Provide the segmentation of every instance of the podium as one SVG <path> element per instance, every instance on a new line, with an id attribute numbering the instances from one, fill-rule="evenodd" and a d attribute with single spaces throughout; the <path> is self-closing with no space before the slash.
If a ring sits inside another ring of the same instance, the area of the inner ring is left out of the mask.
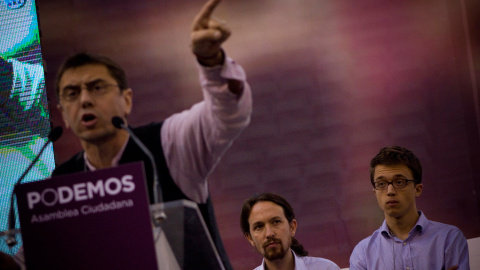
<path id="1" fill-rule="evenodd" d="M 213 270 L 223 270 L 224 266 L 216 249 L 207 227 L 196 203 L 186 200 L 178 200 L 150 206 L 153 212 L 163 208 L 168 218 L 160 224 L 161 230 L 165 233 L 166 239 L 175 257 L 175 261 L 178 262 L 179 269 L 190 270 L 206 269 Z M 157 239 L 156 244 L 157 251 L 164 251 L 165 247 L 162 248 L 162 244 Z M 159 259 L 159 269 L 163 270 L 162 265 Z"/>
<path id="2" fill-rule="evenodd" d="M 102 170 L 58 176 L 42 181 L 20 184 L 15 189 L 20 219 L 26 266 L 28 270 L 43 269 L 143 269 L 149 270 L 202 269 L 224 269 L 220 258 L 196 203 L 185 200 L 173 201 L 150 206 L 145 185 L 143 163 L 137 162 Z M 157 228 L 153 225 L 150 212 L 164 210 L 168 217 Z"/>

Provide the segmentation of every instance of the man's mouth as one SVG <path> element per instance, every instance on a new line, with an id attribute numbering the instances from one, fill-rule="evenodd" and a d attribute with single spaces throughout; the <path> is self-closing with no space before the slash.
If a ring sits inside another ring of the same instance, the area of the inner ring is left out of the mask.
<path id="1" fill-rule="evenodd" d="M 389 200 L 391 201 L 387 201 L 387 205 L 397 205 L 399 202 L 396 200 Z"/>
<path id="2" fill-rule="evenodd" d="M 82 124 L 86 126 L 90 126 L 94 125 L 97 121 L 97 117 L 93 114 L 84 114 L 81 119 Z"/>
<path id="3" fill-rule="evenodd" d="M 264 244 L 263 247 L 266 248 L 277 245 L 278 244 L 280 244 L 280 241 L 274 240 L 275 241 L 270 241 Z"/>

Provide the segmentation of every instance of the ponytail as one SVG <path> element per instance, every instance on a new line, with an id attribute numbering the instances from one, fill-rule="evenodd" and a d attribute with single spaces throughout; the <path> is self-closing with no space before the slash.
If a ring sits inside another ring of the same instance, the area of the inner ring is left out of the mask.
<path id="1" fill-rule="evenodd" d="M 307 252 L 304 248 L 296 238 L 292 237 L 292 240 L 290 248 L 294 251 L 297 256 L 307 256 L 308 254 L 308 250 Z"/>

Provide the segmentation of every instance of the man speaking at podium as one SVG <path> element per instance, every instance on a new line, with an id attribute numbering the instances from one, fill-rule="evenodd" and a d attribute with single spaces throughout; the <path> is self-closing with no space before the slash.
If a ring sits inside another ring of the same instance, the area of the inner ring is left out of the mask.
<path id="1" fill-rule="evenodd" d="M 192 200 L 198 204 L 226 269 L 232 268 L 229 262 L 218 232 L 208 189 L 207 178 L 233 141 L 249 123 L 252 106 L 251 93 L 242 67 L 226 56 L 221 47 L 222 43 L 229 37 L 230 32 L 224 23 L 210 17 L 220 0 L 210 0 L 202 8 L 194 20 L 191 32 L 191 49 L 197 59 L 204 99 L 187 110 L 173 115 L 163 121 L 132 129 L 153 154 L 158 170 L 163 199 L 167 201 L 186 199 Z M 131 138 L 127 130 L 115 128 L 112 122 L 112 117 L 119 116 L 126 122 L 132 109 L 133 91 L 128 85 L 123 69 L 107 57 L 81 53 L 68 58 L 57 73 L 56 89 L 59 99 L 58 107 L 67 128 L 72 130 L 80 140 L 83 150 L 55 169 L 52 176 L 82 171 L 89 171 L 116 166 L 121 164 L 143 160 L 151 202 L 153 175 L 151 162 Z"/>

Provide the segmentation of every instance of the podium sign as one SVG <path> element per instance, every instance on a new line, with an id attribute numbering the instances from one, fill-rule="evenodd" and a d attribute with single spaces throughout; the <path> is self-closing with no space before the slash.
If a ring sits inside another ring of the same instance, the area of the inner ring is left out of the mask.
<path id="1" fill-rule="evenodd" d="M 147 191 L 145 185 L 143 163 L 138 162 L 102 170 L 58 176 L 47 180 L 22 184 L 16 187 L 16 191 L 27 269 L 158 269 L 155 251 Z"/>

